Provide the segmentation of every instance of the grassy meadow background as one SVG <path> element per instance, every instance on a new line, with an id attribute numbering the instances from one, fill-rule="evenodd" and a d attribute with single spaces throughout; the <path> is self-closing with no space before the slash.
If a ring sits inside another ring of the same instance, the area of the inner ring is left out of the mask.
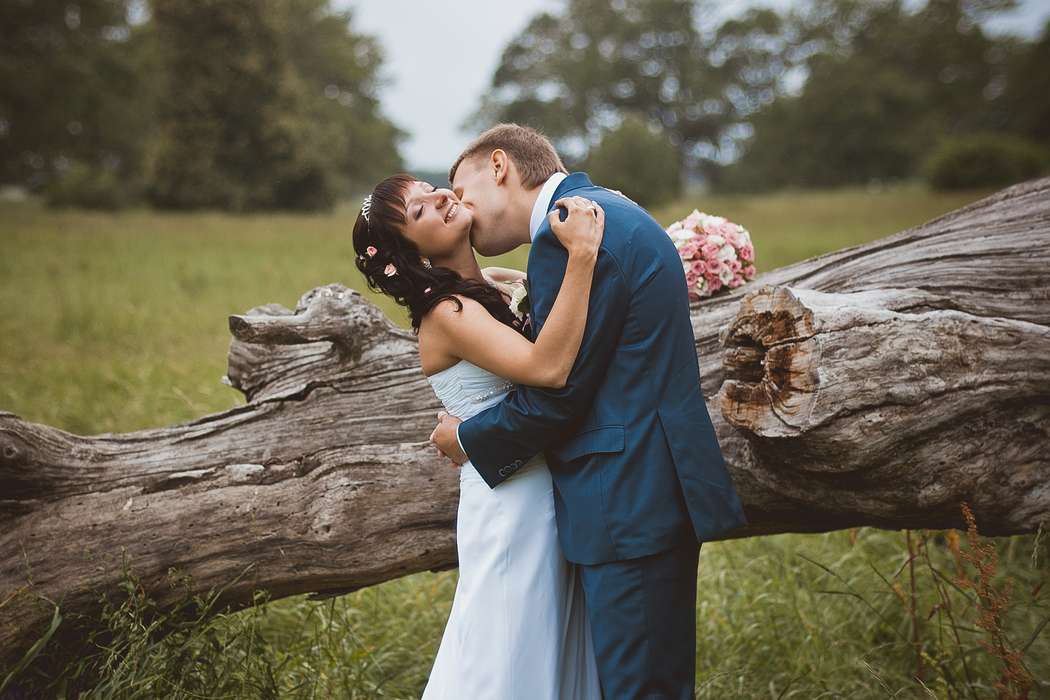
<path id="1" fill-rule="evenodd" d="M 0 204 L 0 409 L 80 434 L 129 431 L 181 422 L 244 403 L 240 393 L 221 383 L 229 343 L 226 316 L 272 301 L 290 307 L 310 288 L 337 281 L 363 291 L 365 286 L 353 266 L 350 232 L 357 205 L 343 205 L 331 214 L 281 214 L 159 213 L 139 208 L 114 214 L 50 209 L 32 201 Z M 994 638 L 978 626 L 975 591 L 958 586 L 953 576 L 967 566 L 952 553 L 956 545 L 969 549 L 962 533 L 886 531 L 864 528 L 818 535 L 780 535 L 703 545 L 699 567 L 697 695 L 701 698 L 991 698 L 1003 666 L 978 640 Z M 420 574 L 325 601 L 309 602 L 302 595 L 187 624 L 149 613 L 148 604 L 134 598 L 96 623 L 111 633 L 105 645 L 89 644 L 77 651 L 45 649 L 32 666 L 9 679 L 9 687 L 52 687 L 43 697 L 64 697 L 77 687 L 93 698 L 416 698 L 421 693 L 451 604 L 456 578 L 454 571 Z M 988 191 L 934 194 L 917 185 L 883 189 L 850 189 L 749 196 L 692 196 L 653 211 L 664 225 L 696 208 L 727 216 L 751 230 L 760 272 L 822 253 L 888 235 L 973 201 Z M 992 587 L 1013 583 L 1001 630 L 1034 678 L 1029 697 L 1050 697 L 1050 643 L 1046 538 L 1026 536 L 990 539 L 1000 563 Z M 364 292 L 405 326 L 406 315 L 386 300 Z M 500 264 L 524 267 L 524 250 L 500 258 Z M 908 555 L 915 551 L 913 602 Z M 12 670 L 0 668 L 0 684 Z"/>

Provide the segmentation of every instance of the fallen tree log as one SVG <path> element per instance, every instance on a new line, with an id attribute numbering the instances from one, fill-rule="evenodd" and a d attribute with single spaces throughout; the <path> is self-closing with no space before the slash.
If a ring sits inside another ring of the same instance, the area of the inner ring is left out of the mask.
<path id="1" fill-rule="evenodd" d="M 251 603 L 254 589 L 266 589 L 274 598 L 307 592 L 326 598 L 418 571 L 453 567 L 458 475 L 426 442 L 439 405 L 419 367 L 415 338 L 355 292 L 332 283 L 306 292 L 293 311 L 271 303 L 228 318 L 232 337 L 225 380 L 244 394 L 247 404 L 175 426 L 127 433 L 80 436 L 0 412 L 0 657 L 15 658 L 46 629 L 54 601 L 66 610 L 90 611 L 100 593 L 116 589 L 124 556 L 148 593 L 163 605 L 182 593 L 165 584 L 171 568 L 189 577 L 196 593 L 227 586 L 220 602 L 235 609 Z M 903 528 L 965 528 L 958 505 L 967 500 L 984 535 L 1028 534 L 1050 519 L 1050 179 L 1024 183 L 914 229 L 766 273 L 745 286 L 692 307 L 703 394 L 751 524 L 730 537 L 785 532 L 817 532 L 856 526 Z"/>

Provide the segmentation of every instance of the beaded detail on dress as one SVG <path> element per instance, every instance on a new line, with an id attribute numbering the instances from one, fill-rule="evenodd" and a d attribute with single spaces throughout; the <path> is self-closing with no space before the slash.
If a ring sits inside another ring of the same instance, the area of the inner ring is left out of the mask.
<path id="1" fill-rule="evenodd" d="M 465 360 L 462 360 L 450 367 L 430 375 L 428 379 L 437 396 L 442 402 L 447 412 L 464 420 L 496 403 L 514 387 L 513 383 Z"/>

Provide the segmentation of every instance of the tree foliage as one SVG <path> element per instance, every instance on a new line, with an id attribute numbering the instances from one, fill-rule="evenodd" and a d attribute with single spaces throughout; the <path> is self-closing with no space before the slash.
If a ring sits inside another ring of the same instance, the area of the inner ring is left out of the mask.
<path id="1" fill-rule="evenodd" d="M 958 189 L 1000 186 L 1026 180 L 1037 176 L 1047 166 L 1047 154 L 1035 143 L 1014 135 L 989 133 L 960 136 L 944 140 L 931 154 L 923 165 L 925 176 L 932 186 L 939 189 Z"/>
<path id="2" fill-rule="evenodd" d="M 690 163 L 718 152 L 732 127 L 773 97 L 775 84 L 794 59 L 786 44 L 780 16 L 770 10 L 752 9 L 742 18 L 713 28 L 703 17 L 717 6 L 689 0 L 568 0 L 562 13 L 541 13 L 506 47 L 483 102 L 472 123 L 479 126 L 499 121 L 515 121 L 536 126 L 552 138 L 570 161 L 577 160 L 629 111 L 660 127 Z"/>
<path id="3" fill-rule="evenodd" d="M 1050 120 L 1050 85 L 1045 67 L 1050 59 L 1050 30 L 1037 42 L 987 34 L 984 21 L 1017 5 L 1013 0 L 928 0 L 918 4 L 901 0 L 804 0 L 783 13 L 759 7 L 725 19 L 724 8 L 701 0 L 566 0 L 561 11 L 539 15 L 507 46 L 473 124 L 480 127 L 497 121 L 520 121 L 551 135 L 571 164 L 582 164 L 605 132 L 631 112 L 664 131 L 679 150 L 684 166 L 728 189 L 764 189 L 787 186 L 827 186 L 915 177 L 932 147 L 945 137 L 992 131 L 1018 133 L 1046 144 Z"/>
<path id="4" fill-rule="evenodd" d="M 663 132 L 654 129 L 643 119 L 633 114 L 628 114 L 619 126 L 606 132 L 597 146 L 591 150 L 585 165 L 586 169 L 592 178 L 603 185 L 620 191 L 643 206 L 655 206 L 681 194 L 681 180 L 680 153 Z"/>
<path id="5" fill-rule="evenodd" d="M 401 166 L 396 147 L 400 132 L 380 116 L 374 90 L 381 54 L 375 41 L 351 32 L 348 14 L 330 12 L 326 0 L 276 0 L 264 4 L 248 0 L 155 0 L 155 20 L 165 72 L 165 88 L 160 104 L 159 138 L 151 169 L 150 199 L 160 207 L 216 207 L 238 211 L 266 208 L 325 208 L 351 185 L 361 185 Z"/>
<path id="6" fill-rule="evenodd" d="M 898 0 L 817 0 L 791 19 L 799 34 L 816 49 L 808 63 L 808 77 L 798 95 L 784 95 L 753 118 L 745 155 L 719 175 L 719 183 L 727 189 L 766 189 L 787 186 L 828 186 L 907 178 L 918 174 L 931 149 L 945 138 L 981 132 L 1023 130 L 1021 114 L 1040 114 L 1036 105 L 1048 99 L 1032 93 L 1033 81 L 1044 80 L 1023 57 L 1036 49 L 1011 37 L 995 39 L 984 31 L 981 20 L 1013 3 L 961 0 L 930 0 L 915 10 Z M 1037 118 L 1024 122 L 1035 136 L 1039 130 Z"/>
<path id="7" fill-rule="evenodd" d="M 1050 148 L 1050 68 L 1050 20 L 1047 20 L 1037 41 L 1018 45 L 1010 57 L 1007 77 L 1002 99 L 998 101 L 1001 105 L 1004 116 L 1001 125 L 1007 130 L 1041 144 L 1046 148 Z"/>
<path id="8" fill-rule="evenodd" d="M 0 181 L 46 190 L 52 203 L 115 208 L 144 192 L 155 205 L 180 208 L 214 207 L 239 211 L 264 208 L 316 209 L 330 206 L 337 197 L 368 184 L 401 167 L 398 145 L 403 134 L 382 115 L 377 98 L 382 53 L 375 39 L 353 31 L 351 13 L 332 10 L 328 0 L 158 0 L 134 4 L 129 0 L 14 0 L 0 4 Z M 146 12 L 141 20 L 129 20 L 133 6 Z"/>
<path id="9" fill-rule="evenodd" d="M 650 158 L 662 159 L 669 142 L 682 169 L 726 189 L 827 186 L 915 177 L 941 141 L 970 134 L 1014 134 L 1050 151 L 1050 22 L 1036 41 L 988 34 L 984 21 L 1016 5 L 1013 0 L 803 0 L 785 12 L 757 6 L 730 17 L 716 0 L 564 0 L 557 10 L 537 15 L 507 46 L 471 124 L 477 129 L 501 120 L 527 123 L 550 135 L 570 167 L 603 162 L 648 138 L 639 123 L 661 138 Z M 398 146 L 403 134 L 383 116 L 377 97 L 383 54 L 374 38 L 354 32 L 351 13 L 333 10 L 331 0 L 79 0 L 11 0 L 0 4 L 0 182 L 49 190 L 53 202 L 114 207 L 144 191 L 156 205 L 180 208 L 321 208 L 401 167 Z M 145 21 L 131 20 L 132 8 L 146 8 Z"/>
<path id="10" fill-rule="evenodd" d="M 84 0 L 74 3 L 56 0 L 11 0 L 0 3 L 0 184 L 19 183 L 37 190 L 73 166 L 91 171 L 105 170 L 111 177 L 135 178 L 141 157 L 144 132 L 149 119 L 149 103 L 144 97 L 149 91 L 148 66 L 143 65 L 143 35 L 128 23 L 127 0 Z"/>

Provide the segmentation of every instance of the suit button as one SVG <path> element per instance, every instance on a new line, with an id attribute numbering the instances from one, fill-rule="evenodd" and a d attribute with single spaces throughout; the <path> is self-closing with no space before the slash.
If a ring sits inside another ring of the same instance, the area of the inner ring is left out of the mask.
<path id="1" fill-rule="evenodd" d="M 504 466 L 506 467 L 501 467 L 498 472 L 500 476 L 505 477 L 508 475 L 508 467 Z"/>

